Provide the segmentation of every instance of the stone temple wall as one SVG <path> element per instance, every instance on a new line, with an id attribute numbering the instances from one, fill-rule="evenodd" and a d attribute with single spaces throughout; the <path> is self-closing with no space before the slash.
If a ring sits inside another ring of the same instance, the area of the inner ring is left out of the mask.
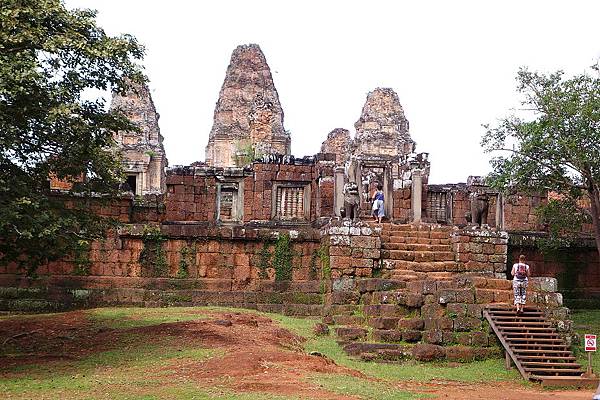
<path id="1" fill-rule="evenodd" d="M 600 304 L 600 263 L 595 245 L 591 240 L 583 240 L 575 246 L 545 252 L 541 251 L 538 241 L 540 236 L 522 234 L 511 234 L 508 247 L 507 268 L 518 260 L 519 254 L 524 254 L 534 276 L 547 276 L 557 278 L 559 291 L 564 294 L 566 305 L 573 308 L 597 308 Z"/>
<path id="2" fill-rule="evenodd" d="M 295 222 L 307 224 L 315 220 L 318 201 L 317 167 L 314 163 L 306 164 L 285 164 L 253 163 L 252 169 L 234 168 L 223 169 L 207 167 L 183 167 L 170 170 L 167 179 L 166 210 L 165 221 L 213 222 L 240 223 L 254 221 L 267 221 L 291 223 Z M 233 211 L 227 210 L 227 219 L 224 214 L 225 196 L 230 196 L 234 205 L 227 204 Z M 230 191 L 225 195 L 226 190 Z"/>
<path id="3" fill-rule="evenodd" d="M 207 224 L 165 224 L 161 225 L 127 224 L 104 240 L 92 243 L 88 252 L 73 258 L 49 263 L 41 267 L 36 278 L 25 277 L 14 265 L 0 267 L 0 309 L 38 311 L 117 304 L 143 306 L 187 305 L 213 305 L 242 306 L 270 312 L 283 312 L 294 315 L 319 315 L 322 304 L 322 293 L 327 287 L 322 278 L 322 259 L 319 255 L 320 237 L 312 230 L 239 227 L 226 227 Z M 282 234 L 290 240 L 277 241 Z"/>

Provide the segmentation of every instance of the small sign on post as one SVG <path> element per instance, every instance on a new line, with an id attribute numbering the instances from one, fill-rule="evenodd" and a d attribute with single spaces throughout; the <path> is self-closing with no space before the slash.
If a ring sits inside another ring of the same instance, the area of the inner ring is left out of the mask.
<path id="1" fill-rule="evenodd" d="M 596 335 L 589 334 L 585 334 L 584 339 L 584 348 L 588 355 L 588 365 L 586 374 L 589 378 L 593 375 L 592 366 L 592 352 L 596 352 Z"/>
<path id="2" fill-rule="evenodd" d="M 596 350 L 596 335 L 589 334 L 585 334 L 585 351 L 588 352 L 595 352 Z"/>

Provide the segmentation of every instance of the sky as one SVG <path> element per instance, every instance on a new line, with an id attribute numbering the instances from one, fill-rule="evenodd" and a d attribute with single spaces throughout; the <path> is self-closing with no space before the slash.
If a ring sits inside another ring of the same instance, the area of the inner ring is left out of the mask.
<path id="1" fill-rule="evenodd" d="M 519 106 L 515 77 L 520 66 L 546 73 L 562 70 L 568 75 L 583 73 L 600 60 L 600 1 L 591 0 L 547 1 L 376 1 L 291 1 L 65 0 L 67 8 L 96 8 L 98 24 L 110 35 L 131 34 L 147 47 L 144 65 L 153 99 L 160 116 L 159 123 L 170 165 L 184 165 L 203 160 L 216 102 L 233 49 L 239 44 L 258 43 L 267 58 L 285 115 L 283 124 L 292 136 L 292 154 L 300 156 L 316 154 L 328 132 L 338 127 L 348 129 L 353 133 L 368 92 L 378 87 L 391 87 L 397 92 L 410 126 L 410 134 L 417 144 L 417 152 L 428 152 L 431 165 L 430 183 L 464 183 L 469 175 L 484 175 L 489 172 L 489 155 L 481 151 L 480 140 L 486 123 L 493 124 Z"/>

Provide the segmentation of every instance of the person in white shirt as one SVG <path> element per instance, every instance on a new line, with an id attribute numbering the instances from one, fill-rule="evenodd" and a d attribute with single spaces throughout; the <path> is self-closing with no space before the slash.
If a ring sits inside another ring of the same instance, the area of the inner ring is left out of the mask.
<path id="1" fill-rule="evenodd" d="M 516 309 L 517 314 L 522 313 L 526 302 L 526 292 L 528 284 L 528 278 L 530 275 L 530 266 L 525 263 L 526 257 L 521 254 L 517 263 L 514 264 L 512 268 L 511 273 L 513 277 L 514 302 Z"/>

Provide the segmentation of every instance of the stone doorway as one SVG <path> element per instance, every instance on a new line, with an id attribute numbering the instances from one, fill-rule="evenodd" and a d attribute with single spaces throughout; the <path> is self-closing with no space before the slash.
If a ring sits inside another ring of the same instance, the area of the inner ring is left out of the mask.
<path id="1" fill-rule="evenodd" d="M 386 162 L 382 160 L 371 160 L 367 161 L 361 161 L 359 165 L 359 169 L 361 200 L 361 216 L 369 219 L 372 215 L 372 203 L 371 198 L 379 183 L 383 186 L 385 218 L 390 219 L 393 207 L 392 189 L 390 186 L 391 181 L 390 176 L 390 165 Z"/>

